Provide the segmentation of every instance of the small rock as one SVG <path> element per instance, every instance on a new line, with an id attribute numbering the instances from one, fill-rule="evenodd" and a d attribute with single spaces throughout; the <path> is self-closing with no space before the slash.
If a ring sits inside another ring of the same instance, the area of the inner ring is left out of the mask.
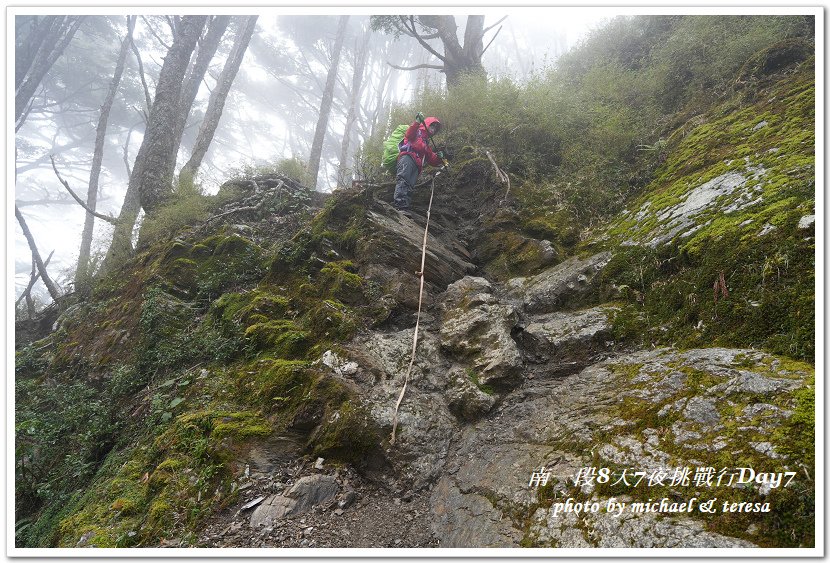
<path id="1" fill-rule="evenodd" d="M 798 229 L 807 229 L 815 224 L 815 215 L 807 215 L 809 216 L 804 216 L 800 218 L 798 225 Z"/>
<path id="2" fill-rule="evenodd" d="M 357 493 L 353 490 L 348 490 L 343 493 L 342 498 L 338 502 L 338 508 L 345 509 L 349 507 L 357 498 Z"/>
<path id="3" fill-rule="evenodd" d="M 267 497 L 263 496 L 260 496 L 242 506 L 240 510 L 246 510 L 251 508 L 261 503 Z"/>
<path id="4" fill-rule="evenodd" d="M 337 509 L 335 509 L 334 512 L 335 515 L 340 516 L 344 513 L 344 510 L 339 508 Z"/>
<path id="5" fill-rule="evenodd" d="M 320 457 L 321 458 L 317 458 L 317 459 L 314 466 L 315 469 L 322 470 L 323 468 L 324 458 Z"/>
<path id="6" fill-rule="evenodd" d="M 90 531 L 82 535 L 77 544 L 76 543 L 76 547 L 85 547 L 88 543 L 90 539 L 94 536 L 94 532 Z"/>
<path id="7" fill-rule="evenodd" d="M 768 234 L 777 230 L 777 227 L 768 223 L 766 223 L 758 234 L 758 236 L 764 236 Z"/>

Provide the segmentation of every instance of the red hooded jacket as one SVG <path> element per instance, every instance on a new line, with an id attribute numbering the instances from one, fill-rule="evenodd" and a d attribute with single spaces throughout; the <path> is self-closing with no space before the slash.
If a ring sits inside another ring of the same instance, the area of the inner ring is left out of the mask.
<path id="1" fill-rule="evenodd" d="M 441 166 L 442 162 L 440 158 L 434 153 L 429 145 L 427 127 L 436 122 L 441 123 L 436 117 L 427 117 L 423 124 L 416 121 L 408 128 L 401 143 L 401 149 L 398 156 L 398 160 L 403 155 L 408 154 L 412 156 L 418 166 L 419 174 L 422 170 L 424 162 L 436 167 Z"/>

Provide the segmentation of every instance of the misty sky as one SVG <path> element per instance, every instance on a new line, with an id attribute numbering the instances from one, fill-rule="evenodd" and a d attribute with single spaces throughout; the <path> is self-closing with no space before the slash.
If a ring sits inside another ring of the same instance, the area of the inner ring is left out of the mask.
<path id="1" fill-rule="evenodd" d="M 532 60 L 534 69 L 539 70 L 552 63 L 558 53 L 576 44 L 588 31 L 616 14 L 609 8 L 578 9 L 574 8 L 549 8 L 511 9 L 494 7 L 474 11 L 487 14 L 486 26 L 509 14 L 497 39 L 504 51 L 511 45 L 523 51 L 524 62 Z M 204 188 L 213 192 L 227 176 L 230 169 L 252 162 L 271 162 L 286 156 L 284 138 L 287 127 L 281 115 L 262 115 L 262 109 L 245 102 L 245 93 L 236 92 L 236 106 L 230 98 L 221 122 L 253 120 L 270 125 L 262 137 L 238 139 L 238 145 L 233 141 L 216 142 L 208 155 L 205 169 Z M 49 270 L 52 278 L 62 285 L 72 279 L 84 216 L 83 210 L 77 205 L 47 205 L 21 208 L 43 257 L 55 251 Z M 28 283 L 31 266 L 31 254 L 17 221 L 10 219 L 13 226 L 14 286 L 15 300 Z M 117 216 L 126 186 L 125 180 L 104 170 L 101 180 L 102 199 L 98 211 Z M 15 182 L 14 170 L 10 170 L 8 184 L 16 186 L 15 197 L 19 199 L 21 190 L 31 189 L 32 183 L 56 196 L 63 191 L 50 168 L 28 176 L 21 175 Z M 280 33 L 276 26 L 278 17 L 286 13 L 299 14 L 298 10 L 278 9 L 263 9 L 258 22 L 259 32 L 276 36 Z M 504 56 L 497 59 L 488 52 L 484 55 L 484 63 L 491 76 L 508 76 L 516 78 L 516 70 Z M 89 173 L 82 170 L 75 175 L 67 171 L 64 176 L 78 193 L 85 197 Z M 105 248 L 109 241 L 110 227 L 96 219 L 96 237 L 92 248 Z M 250 52 L 241 67 L 251 81 L 269 81 L 267 74 L 250 66 Z M 14 160 L 15 141 L 26 135 L 27 121 L 17 137 L 8 140 L 9 161 Z M 17 13 L 58 13 L 55 8 L 37 11 L 21 7 Z M 380 13 L 380 8 L 370 9 L 349 9 L 349 13 L 363 14 Z M 141 137 L 137 134 L 132 140 L 134 148 L 130 156 L 134 159 Z M 160 13 L 158 9 L 144 8 L 142 14 Z M 399 95 L 404 101 L 412 93 L 410 88 Z M 7 49 L 13 49 L 13 37 L 8 37 Z M 111 76 L 101 76 L 101 84 L 107 84 Z M 205 99 L 207 95 L 203 86 L 199 99 Z M 331 9 L 317 14 L 334 14 L 336 10 Z M 89 116 L 90 122 L 94 122 L 98 116 Z M 95 12 L 93 7 L 81 13 Z M 13 127 L 8 136 L 14 137 Z M 430 8 L 437 14 L 442 10 Z M 452 14 L 462 14 L 456 9 Z M 14 83 L 9 78 L 6 85 Z M 328 189 L 324 183 L 320 188 Z"/>

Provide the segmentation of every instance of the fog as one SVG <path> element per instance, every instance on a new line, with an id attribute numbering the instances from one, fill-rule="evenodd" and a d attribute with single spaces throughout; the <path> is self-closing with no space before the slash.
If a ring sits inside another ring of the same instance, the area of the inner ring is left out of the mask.
<path id="1" fill-rule="evenodd" d="M 9 172 L 16 202 L 44 259 L 53 252 L 48 272 L 64 292 L 71 291 L 85 213 L 63 188 L 49 160 L 52 154 L 59 174 L 82 199 L 86 199 L 98 117 L 126 28 L 126 14 L 88 15 L 35 92 L 25 121 L 9 144 L 9 160 L 15 160 L 15 169 Z M 307 162 L 340 13 L 299 15 L 296 10 L 263 10 L 224 108 L 215 136 L 199 171 L 198 181 L 206 193 L 215 193 L 221 183 L 246 167 L 270 165 L 288 157 Z M 354 69 L 362 40 L 369 42 L 358 101 L 359 110 L 349 149 L 348 164 L 354 166 L 353 156 L 363 140 L 384 127 L 391 107 L 415 101 L 424 88 L 445 89 L 445 76 L 433 69 L 395 70 L 388 65 L 413 66 L 429 63 L 432 56 L 410 37 L 395 38 L 369 27 L 370 10 L 362 10 L 349 18 L 316 189 L 328 192 L 349 179 L 337 177 Z M 485 35 L 485 45 L 496 35 L 481 61 L 491 78 L 507 77 L 520 82 L 553 65 L 558 57 L 613 14 L 604 9 L 538 8 L 486 8 L 485 28 L 508 16 Z M 142 141 L 148 110 L 137 57 L 130 52 L 109 120 L 101 172 L 97 212 L 117 218 L 136 155 Z M 166 50 L 173 39 L 168 19 L 159 10 L 145 13 L 137 21 L 133 39 L 141 60 L 148 91 L 152 97 Z M 185 128 L 176 167 L 187 161 L 208 101 L 231 47 L 233 28 L 229 28 L 199 89 Z M 32 253 L 16 221 L 13 242 L 15 300 L 26 287 L 32 270 Z M 96 219 L 92 250 L 100 259 L 110 242 L 112 226 Z M 50 14 L 43 9 L 8 8 L 17 22 L 29 14 Z M 33 292 L 41 305 L 51 300 L 39 281 Z M 461 39 L 466 16 L 455 13 Z M 16 37 L 9 37 L 8 48 L 14 50 Z"/>

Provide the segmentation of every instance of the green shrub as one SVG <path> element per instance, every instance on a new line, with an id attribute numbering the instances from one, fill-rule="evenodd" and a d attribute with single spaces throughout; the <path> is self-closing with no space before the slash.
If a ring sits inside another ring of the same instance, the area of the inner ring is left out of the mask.
<path id="1" fill-rule="evenodd" d="M 275 162 L 257 165 L 253 164 L 246 164 L 237 169 L 233 170 L 230 175 L 232 180 L 250 179 L 259 176 L 271 174 L 279 174 L 289 178 L 304 186 L 312 186 L 313 184 L 309 175 L 308 168 L 308 164 L 299 158 L 294 157 L 280 159 Z"/>
<path id="2" fill-rule="evenodd" d="M 194 183 L 192 179 L 181 178 L 177 183 L 172 195 L 156 210 L 144 218 L 140 231 L 138 247 L 143 248 L 156 242 L 172 239 L 180 231 L 189 226 L 199 225 L 209 218 L 215 206 L 215 198 L 204 194 L 200 186 Z"/>

